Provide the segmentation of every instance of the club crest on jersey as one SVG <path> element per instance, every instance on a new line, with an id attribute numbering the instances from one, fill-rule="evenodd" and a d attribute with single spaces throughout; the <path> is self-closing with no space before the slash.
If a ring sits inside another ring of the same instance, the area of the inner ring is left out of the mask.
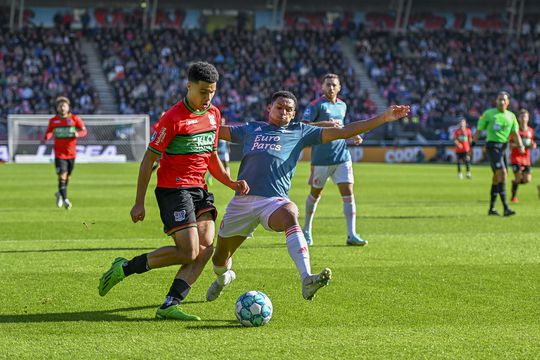
<path id="1" fill-rule="evenodd" d="M 175 222 L 181 222 L 185 220 L 186 216 L 186 211 L 184 210 L 180 210 L 182 211 L 176 211 L 173 213 L 175 220 Z"/>
<path id="2" fill-rule="evenodd" d="M 157 131 L 154 131 L 151 136 L 150 141 L 153 142 L 157 136 Z"/>
<path id="3" fill-rule="evenodd" d="M 210 116 L 208 116 L 210 124 L 215 127 L 216 126 L 216 122 L 215 115 L 211 114 L 208 115 Z"/>

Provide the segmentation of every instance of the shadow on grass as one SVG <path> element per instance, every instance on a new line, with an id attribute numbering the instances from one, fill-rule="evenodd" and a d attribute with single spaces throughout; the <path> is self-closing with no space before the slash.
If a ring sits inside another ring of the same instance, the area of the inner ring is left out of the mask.
<path id="1" fill-rule="evenodd" d="M 154 310 L 160 305 L 147 305 L 141 306 L 95 311 L 67 312 L 59 313 L 23 314 L 0 314 L 0 324 L 5 323 L 36 323 L 59 322 L 77 322 L 81 321 L 96 322 L 140 322 L 163 321 L 154 318 Z M 150 310 L 148 317 L 134 318 L 130 318 L 125 315 L 120 313 L 125 312 L 145 310 Z M 226 322 L 231 324 L 238 322 L 228 319 L 205 319 L 199 323 L 210 322 Z M 182 304 L 190 304 L 201 303 L 205 301 L 187 301 Z M 215 326 L 207 325 L 208 328 L 221 327 L 226 327 L 230 325 L 217 325 Z M 200 328 L 195 325 L 194 328 Z"/>
<path id="2" fill-rule="evenodd" d="M 0 250 L 0 254 L 3 253 L 38 253 L 59 252 L 81 252 L 104 251 L 119 251 L 142 250 L 155 250 L 157 247 L 140 247 L 136 248 L 122 247 L 116 248 L 81 248 L 59 249 L 45 249 L 23 250 Z"/>

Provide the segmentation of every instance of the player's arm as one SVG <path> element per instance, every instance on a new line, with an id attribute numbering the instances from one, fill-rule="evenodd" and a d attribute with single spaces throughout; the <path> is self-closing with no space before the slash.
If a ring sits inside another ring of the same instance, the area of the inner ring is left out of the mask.
<path id="1" fill-rule="evenodd" d="M 234 181 L 226 171 L 221 161 L 218 156 L 216 151 L 212 151 L 209 161 L 208 169 L 213 177 L 223 184 L 231 189 L 240 193 L 240 195 L 245 195 L 250 191 L 249 186 L 245 180 Z"/>
<path id="2" fill-rule="evenodd" d="M 338 128 L 342 126 L 337 122 L 331 119 L 332 120 L 325 121 L 311 122 L 307 121 L 303 121 L 304 123 L 317 127 L 323 127 Z"/>
<path id="3" fill-rule="evenodd" d="M 85 137 L 87 134 L 87 130 L 81 118 L 77 117 L 76 124 L 76 128 L 75 137 L 80 138 Z"/>
<path id="4" fill-rule="evenodd" d="M 454 143 L 457 148 L 461 148 L 462 146 L 458 139 L 458 137 L 456 133 L 455 132 L 453 136 L 454 140 Z"/>
<path id="5" fill-rule="evenodd" d="M 523 142 L 518 130 L 516 129 L 511 132 L 511 136 L 514 138 L 514 142 L 515 146 L 519 148 L 519 152 L 522 154 L 526 153 L 525 152 L 525 148 L 523 144 Z"/>
<path id="6" fill-rule="evenodd" d="M 380 126 L 388 122 L 391 122 L 399 119 L 407 115 L 410 110 L 410 106 L 406 105 L 392 105 L 382 114 L 368 120 L 353 122 L 341 128 L 323 128 L 322 133 L 322 143 L 327 143 L 334 140 L 351 138 L 352 137 L 371 130 Z"/>
<path id="7" fill-rule="evenodd" d="M 231 135 L 229 126 L 225 125 L 221 125 L 218 132 L 218 137 L 220 140 L 224 140 L 230 142 L 231 140 Z"/>
<path id="8" fill-rule="evenodd" d="M 44 143 L 52 138 L 53 136 L 54 127 L 53 126 L 52 121 L 49 121 L 49 124 L 46 132 L 41 142 L 42 143 Z"/>
<path id="9" fill-rule="evenodd" d="M 152 167 L 154 163 L 160 156 L 159 154 L 153 151 L 147 149 L 144 156 L 140 166 L 137 183 L 137 188 L 135 204 L 132 209 L 130 213 L 133 223 L 144 220 L 145 214 L 144 202 L 147 189 L 152 173 Z"/>

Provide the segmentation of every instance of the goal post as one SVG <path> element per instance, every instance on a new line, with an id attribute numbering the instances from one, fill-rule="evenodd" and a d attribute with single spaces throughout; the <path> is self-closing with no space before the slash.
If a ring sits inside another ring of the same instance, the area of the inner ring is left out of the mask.
<path id="1" fill-rule="evenodd" d="M 77 162 L 114 162 L 141 161 L 146 150 L 149 139 L 150 124 L 148 115 L 86 115 L 79 115 L 88 131 L 87 136 L 77 139 Z M 55 115 L 8 115 L 8 148 L 10 160 L 19 163 L 38 163 L 49 162 L 54 158 L 53 149 L 53 139 L 44 144 L 40 144 L 47 130 L 49 119 Z"/>

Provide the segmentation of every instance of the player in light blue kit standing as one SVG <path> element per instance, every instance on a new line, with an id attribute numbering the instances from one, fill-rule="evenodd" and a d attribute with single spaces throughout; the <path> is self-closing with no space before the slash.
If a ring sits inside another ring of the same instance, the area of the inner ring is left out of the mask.
<path id="1" fill-rule="evenodd" d="M 312 232 L 312 224 L 317 205 L 321 197 L 322 191 L 329 177 L 332 177 L 333 182 L 338 186 L 343 202 L 343 212 L 346 220 L 348 237 L 346 243 L 348 245 L 364 246 L 368 244 L 356 232 L 356 207 L 353 189 L 354 179 L 351 157 L 345 139 L 340 139 L 312 147 L 311 164 L 311 175 L 309 181 L 312 189 L 306 200 L 306 213 L 303 231 L 308 245 L 313 245 Z M 347 106 L 342 100 L 337 97 L 341 88 L 338 74 L 326 74 L 323 78 L 322 90 L 324 95 L 313 101 L 307 106 L 303 115 L 302 121 L 318 127 L 343 127 Z M 358 136 L 352 139 L 356 145 L 361 142 L 361 138 Z"/>
<path id="2" fill-rule="evenodd" d="M 287 249 L 297 268 L 302 280 L 302 295 L 307 300 L 311 300 L 317 291 L 328 283 L 331 277 L 331 269 L 325 268 L 318 274 L 311 274 L 309 251 L 301 228 L 298 221 L 298 208 L 288 197 L 292 177 L 295 171 L 298 159 L 304 147 L 328 142 L 338 139 L 346 139 L 370 130 L 387 122 L 394 121 L 406 115 L 410 106 L 391 106 L 384 114 L 365 121 L 352 123 L 340 128 L 324 128 L 316 127 L 299 122 L 290 122 L 295 118 L 297 103 L 296 97 L 287 90 L 274 93 L 268 106 L 269 122 L 254 122 L 237 126 L 221 126 L 218 138 L 241 144 L 243 153 L 238 178 L 250 184 L 250 192 L 248 196 L 241 196 L 237 193 L 229 203 L 219 229 L 217 244 L 213 259 L 214 268 L 217 278 L 208 289 L 206 298 L 209 302 L 217 299 L 225 286 L 231 283 L 236 276 L 232 269 L 232 256 L 245 239 L 250 237 L 259 224 L 269 231 L 285 232 Z"/>

